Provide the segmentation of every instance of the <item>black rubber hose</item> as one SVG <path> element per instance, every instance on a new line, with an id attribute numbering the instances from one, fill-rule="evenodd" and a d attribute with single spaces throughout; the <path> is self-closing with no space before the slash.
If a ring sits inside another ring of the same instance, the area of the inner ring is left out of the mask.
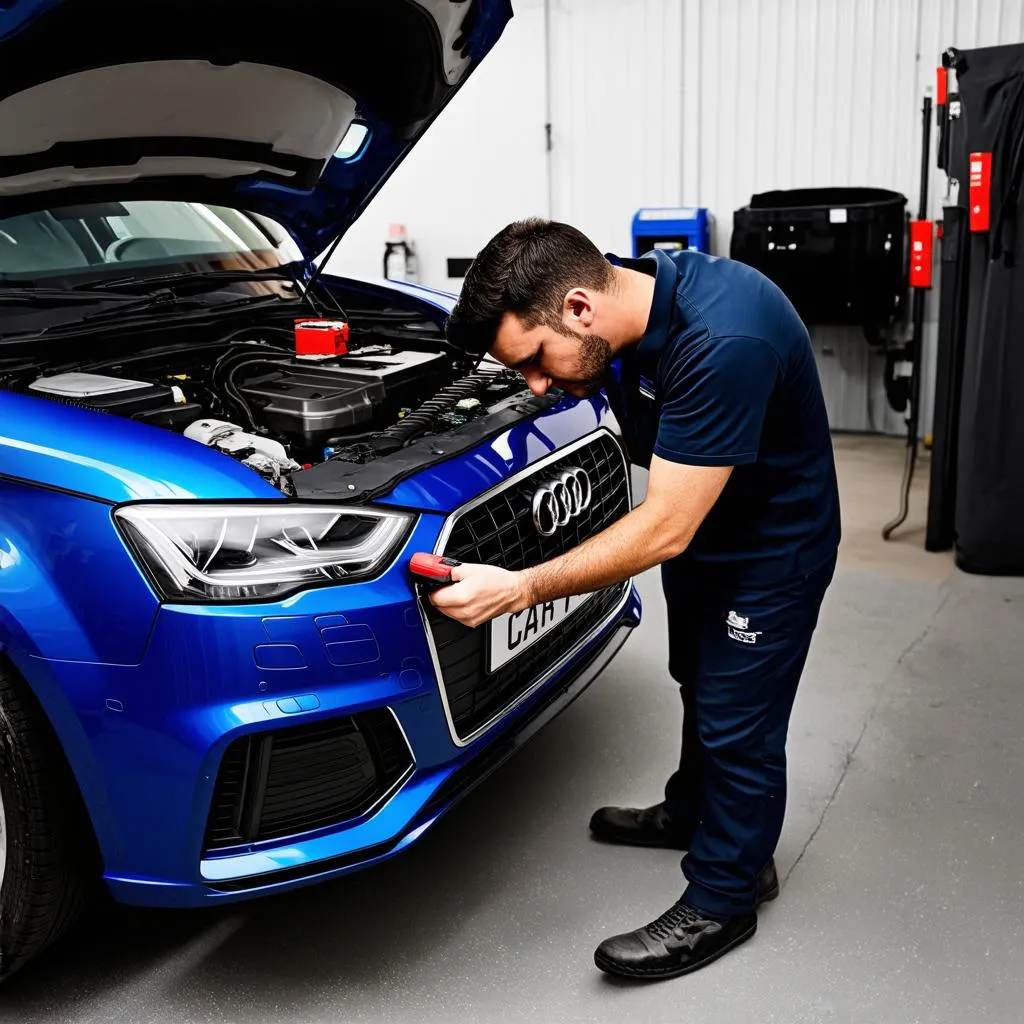
<path id="1" fill-rule="evenodd" d="M 123 355 L 85 363 L 78 361 L 54 366 L 53 370 L 60 372 L 74 370 L 89 372 L 105 368 L 174 357 L 194 355 L 196 349 L 185 344 L 179 344 L 171 346 L 164 346 L 133 354 Z M 214 348 L 228 344 L 228 355 L 235 351 L 247 348 L 251 351 L 266 351 L 271 350 L 292 353 L 293 349 L 288 347 L 270 344 L 245 346 L 240 343 L 234 346 L 230 344 L 235 338 L 246 334 L 254 335 L 253 341 L 260 340 L 255 336 L 272 332 L 286 335 L 290 338 L 294 338 L 294 332 L 288 329 L 270 325 L 259 329 L 248 326 L 230 332 L 213 340 L 206 348 Z"/>
<path id="2" fill-rule="evenodd" d="M 290 360 L 280 358 L 274 359 L 266 356 L 251 357 L 239 360 L 232 364 L 225 374 L 224 388 L 228 395 L 234 400 L 237 407 L 242 411 L 249 422 L 250 429 L 258 432 L 259 428 L 248 402 L 234 383 L 234 376 L 241 368 L 264 364 L 278 366 Z"/>
<path id="3" fill-rule="evenodd" d="M 228 345 L 227 349 L 216 359 L 210 372 L 210 382 L 216 385 L 217 377 L 224 365 L 237 358 L 243 361 L 266 354 L 277 354 L 283 357 L 294 357 L 294 350 L 281 346 L 269 344 L 256 344 L 234 343 Z"/>

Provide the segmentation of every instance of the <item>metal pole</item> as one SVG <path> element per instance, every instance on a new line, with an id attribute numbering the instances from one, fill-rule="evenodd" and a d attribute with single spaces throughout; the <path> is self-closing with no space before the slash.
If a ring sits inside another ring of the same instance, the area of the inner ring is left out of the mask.
<path id="1" fill-rule="evenodd" d="M 917 455 L 923 343 L 923 324 L 926 293 L 925 288 L 915 287 L 912 295 L 911 382 L 910 411 L 907 421 L 907 449 L 901 494 L 901 508 L 898 516 L 883 527 L 882 536 L 884 540 L 889 540 L 894 530 L 906 520 L 909 510 L 909 496 Z M 918 214 L 918 220 L 928 220 L 928 190 L 930 171 L 930 151 L 932 100 L 931 95 L 925 95 L 922 108 L 922 151 Z"/>
<path id="2" fill-rule="evenodd" d="M 545 74 L 544 78 L 545 126 L 545 144 L 547 200 L 547 215 L 550 220 L 555 217 L 554 205 L 554 194 L 553 123 L 553 84 L 552 23 L 551 0 L 544 0 L 544 54 Z"/>

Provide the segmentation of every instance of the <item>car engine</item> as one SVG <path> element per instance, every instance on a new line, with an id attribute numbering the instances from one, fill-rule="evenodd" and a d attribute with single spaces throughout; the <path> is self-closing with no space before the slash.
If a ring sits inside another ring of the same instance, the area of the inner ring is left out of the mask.
<path id="1" fill-rule="evenodd" d="M 271 328 L 262 334 L 257 329 L 245 337 L 227 337 L 198 351 L 192 346 L 173 354 L 157 348 L 120 359 L 42 368 L 39 372 L 10 374 L 0 378 L 1 387 L 174 431 L 240 461 L 286 493 L 293 493 L 289 475 L 332 459 L 361 463 L 396 450 L 412 439 L 450 431 L 486 414 L 491 406 L 525 390 L 522 376 L 496 365 L 467 374 L 459 371 L 447 353 L 375 342 L 359 345 L 338 356 L 303 356 L 279 339 L 282 328 Z"/>

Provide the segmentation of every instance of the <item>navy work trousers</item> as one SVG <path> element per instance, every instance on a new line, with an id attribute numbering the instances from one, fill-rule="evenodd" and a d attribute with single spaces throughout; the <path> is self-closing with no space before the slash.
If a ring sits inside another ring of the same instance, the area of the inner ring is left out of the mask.
<path id="1" fill-rule="evenodd" d="M 790 715 L 823 598 L 835 570 L 835 557 L 813 571 L 780 584 L 749 586 L 716 584 L 709 573 L 696 574 L 676 559 L 662 566 L 669 621 L 670 674 L 680 685 L 684 711 L 681 765 L 665 786 L 669 817 L 694 835 L 681 867 L 688 884 L 683 899 L 710 916 L 726 917 L 750 911 L 755 906 L 755 881 L 774 853 L 783 825 L 786 799 L 786 741 Z"/>

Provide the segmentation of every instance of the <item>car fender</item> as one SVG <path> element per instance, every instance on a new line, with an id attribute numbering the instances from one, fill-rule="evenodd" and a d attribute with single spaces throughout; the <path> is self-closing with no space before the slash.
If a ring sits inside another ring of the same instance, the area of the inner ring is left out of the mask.
<path id="1" fill-rule="evenodd" d="M 0 625 L 0 655 L 10 662 L 34 695 L 56 736 L 70 770 L 71 779 L 81 797 L 99 849 L 105 862 L 115 858 L 120 847 L 120 837 L 93 752 L 93 747 L 81 715 L 55 674 L 53 664 L 30 655 L 4 637 Z"/>
<path id="2" fill-rule="evenodd" d="M 38 658 L 102 664 L 136 664 L 141 661 L 159 602 L 114 525 L 111 505 L 53 489 L 0 478 L 0 642 Z"/>

